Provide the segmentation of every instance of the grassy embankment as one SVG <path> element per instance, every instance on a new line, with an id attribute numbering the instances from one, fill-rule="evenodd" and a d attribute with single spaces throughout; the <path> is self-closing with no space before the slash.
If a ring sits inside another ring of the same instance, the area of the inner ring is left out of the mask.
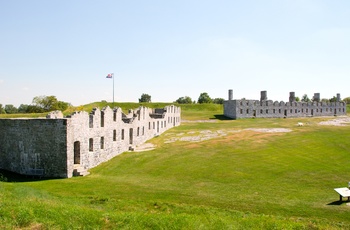
<path id="1" fill-rule="evenodd" d="M 183 120 L 207 120 L 216 122 L 186 122 L 149 141 L 155 145 L 157 149 L 146 152 L 127 152 L 91 170 L 90 176 L 67 179 L 17 182 L 0 182 L 0 228 L 71 229 L 78 228 L 161 229 L 345 229 L 350 227 L 349 207 L 346 202 L 340 203 L 333 188 L 346 186 L 350 178 L 350 127 L 321 126 L 317 123 L 333 118 L 266 119 L 220 120 L 222 112 L 221 106 L 211 105 L 182 106 Z M 285 128 L 293 130 L 287 133 L 263 133 L 245 130 L 247 128 Z M 298 121 L 306 123 L 304 127 L 295 126 Z M 209 136 L 215 134 L 221 136 L 205 140 Z M 197 139 L 197 142 L 185 141 L 189 139 Z"/>

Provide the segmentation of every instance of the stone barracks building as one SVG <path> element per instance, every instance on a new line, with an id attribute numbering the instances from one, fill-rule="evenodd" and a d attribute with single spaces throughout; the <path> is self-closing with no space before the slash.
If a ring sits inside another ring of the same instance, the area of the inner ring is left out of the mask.
<path id="1" fill-rule="evenodd" d="M 224 101 L 224 116 L 234 119 L 249 118 L 285 118 L 294 117 L 331 116 L 346 115 L 346 103 L 340 100 L 340 94 L 337 94 L 337 98 L 336 102 L 320 102 L 320 93 L 315 93 L 313 98 L 313 102 L 297 102 L 295 96 L 295 92 L 290 92 L 289 102 L 267 100 L 267 91 L 261 91 L 261 96 L 260 100 L 247 100 L 243 99 L 239 100 L 233 100 L 233 91 L 229 89 L 229 97 L 227 101 Z"/>
<path id="2" fill-rule="evenodd" d="M 130 110 L 128 115 L 124 114 L 120 108 L 116 108 L 112 109 L 108 107 L 101 110 L 96 107 L 91 113 L 83 112 L 76 112 L 69 116 L 64 118 L 62 112 L 59 111 L 50 113 L 46 118 L 38 119 L 0 119 L 0 168 L 25 175 L 33 175 L 43 177 L 54 177 L 69 178 L 75 175 L 83 175 L 87 174 L 87 170 L 109 160 L 119 154 L 135 147 L 173 127 L 180 125 L 181 119 L 181 112 L 180 108 L 172 105 L 161 109 L 150 109 L 145 107 L 141 107 L 136 110 Z"/>

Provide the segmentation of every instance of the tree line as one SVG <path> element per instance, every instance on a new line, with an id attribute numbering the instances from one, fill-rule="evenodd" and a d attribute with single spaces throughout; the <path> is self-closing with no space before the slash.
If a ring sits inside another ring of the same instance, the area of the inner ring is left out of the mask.
<path id="1" fill-rule="evenodd" d="M 197 102 L 194 100 L 193 100 L 188 96 L 178 98 L 175 102 L 179 104 L 193 104 L 197 103 L 201 104 L 210 103 L 219 104 L 223 104 L 224 100 L 223 98 L 211 98 L 207 92 L 204 92 L 200 94 L 198 99 Z"/>
<path id="2" fill-rule="evenodd" d="M 204 92 L 199 95 L 198 101 L 192 100 L 192 98 L 188 96 L 180 97 L 175 101 L 173 102 L 180 104 L 193 104 L 197 103 L 202 104 L 206 103 L 223 104 L 224 100 L 223 98 L 211 98 L 207 92 Z M 302 98 L 296 97 L 296 101 L 307 102 L 313 102 L 315 98 L 309 98 L 307 94 L 305 94 L 301 97 Z M 139 102 L 151 102 L 151 96 L 148 94 L 142 94 L 140 100 L 139 98 Z M 321 99 L 321 102 L 336 102 L 338 97 L 334 96 L 333 97 L 328 99 L 326 98 Z M 350 97 L 345 97 L 342 101 L 346 102 L 346 104 L 350 104 Z"/>
<path id="3" fill-rule="evenodd" d="M 63 111 L 72 105 L 70 103 L 62 101 L 60 101 L 55 97 L 57 96 L 38 96 L 33 98 L 32 102 L 33 103 L 29 105 L 27 104 L 22 104 L 17 108 L 13 105 L 12 104 L 8 104 L 4 106 L 0 103 L 0 114 L 6 114 L 27 113 L 41 113 L 59 110 Z"/>
<path id="4" fill-rule="evenodd" d="M 173 102 L 180 104 L 191 104 L 200 103 L 198 104 L 208 103 L 223 104 L 224 100 L 223 98 L 211 98 L 206 92 L 202 92 L 204 93 L 201 93 L 197 101 L 197 102 L 190 97 L 188 96 L 181 97 L 179 98 L 175 101 Z M 139 103 L 144 102 L 151 102 L 151 95 L 143 93 L 139 99 Z"/>
<path id="5" fill-rule="evenodd" d="M 314 98 L 312 98 L 310 99 L 307 94 L 304 94 L 301 99 L 298 97 L 296 97 L 296 101 L 307 102 L 313 102 L 314 100 Z M 327 99 L 328 98 L 323 98 L 319 101 L 324 102 L 335 102 L 337 101 L 337 97 L 336 96 L 332 96 L 334 97 Z M 350 104 L 350 97 L 347 97 L 342 100 L 343 101 L 347 103 L 345 104 Z"/>

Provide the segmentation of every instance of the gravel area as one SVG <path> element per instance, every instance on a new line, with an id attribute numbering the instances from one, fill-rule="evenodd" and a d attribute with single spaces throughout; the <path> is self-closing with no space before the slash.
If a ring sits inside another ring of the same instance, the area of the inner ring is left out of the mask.
<path id="1" fill-rule="evenodd" d="M 217 120 L 213 119 L 211 120 L 181 120 L 182 123 L 213 123 L 217 122 Z"/>
<path id="2" fill-rule="evenodd" d="M 144 143 L 144 144 L 137 146 L 134 150 L 135 152 L 148 151 L 155 149 L 155 146 L 151 143 Z"/>
<path id="3" fill-rule="evenodd" d="M 175 136 L 165 140 L 165 143 L 171 143 L 177 141 L 195 142 L 199 142 L 211 139 L 216 138 L 222 137 L 228 135 L 228 133 L 236 133 L 244 131 L 264 132 L 267 133 L 276 133 L 289 132 L 293 131 L 291 129 L 279 128 L 262 128 L 258 129 L 252 128 L 247 128 L 249 129 L 227 131 L 221 130 L 213 131 L 207 130 L 199 132 L 191 131 L 187 133 L 180 133 Z"/>
<path id="4" fill-rule="evenodd" d="M 350 117 L 340 117 L 342 118 L 338 118 L 326 121 L 323 121 L 318 124 L 323 125 L 340 126 L 348 126 L 350 123 Z"/>
<path id="5" fill-rule="evenodd" d="M 289 132 L 293 131 L 291 129 L 281 128 L 249 128 L 244 130 L 248 130 L 258 132 L 273 133 L 280 133 Z"/>

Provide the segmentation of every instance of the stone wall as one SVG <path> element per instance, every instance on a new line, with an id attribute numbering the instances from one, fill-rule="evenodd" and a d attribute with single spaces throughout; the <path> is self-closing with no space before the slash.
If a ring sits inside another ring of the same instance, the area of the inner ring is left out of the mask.
<path id="1" fill-rule="evenodd" d="M 49 175 L 52 177 L 67 177 L 67 166 L 66 162 L 67 158 L 67 119 L 0 119 L 0 168 L 26 175 L 36 175 L 40 176 L 45 175 Z"/>
<path id="2" fill-rule="evenodd" d="M 130 110 L 128 114 L 124 114 L 120 108 L 112 109 L 108 107 L 101 109 L 94 109 L 90 114 L 83 112 L 73 114 L 68 121 L 68 139 L 67 143 L 68 149 L 68 170 L 70 175 L 73 172 L 74 166 L 78 164 L 85 169 L 90 169 L 110 159 L 119 154 L 135 147 L 173 127 L 180 125 L 180 108 L 173 106 L 168 106 L 163 109 L 157 109 L 153 110 L 145 107 L 141 107 L 136 110 Z M 74 148 L 76 150 L 78 143 L 80 151 L 74 154 Z M 76 154 L 80 155 L 79 160 L 74 160 Z"/>
<path id="3" fill-rule="evenodd" d="M 239 100 L 230 100 L 224 101 L 224 116 L 234 119 L 247 118 L 255 118 L 253 117 L 262 118 L 278 118 L 297 117 L 320 116 L 325 116 L 346 115 L 346 103 L 338 100 L 340 100 L 340 96 L 341 95 L 337 94 L 338 101 L 326 103 L 327 102 L 319 102 L 320 94 L 315 92 L 314 102 L 296 102 L 294 92 L 290 92 L 289 102 L 267 100 L 267 92 L 262 90 L 261 95 L 261 100 L 247 100 L 243 99 Z"/>
<path id="4" fill-rule="evenodd" d="M 145 107 L 141 107 L 135 110 L 130 110 L 128 114 L 124 114 L 120 108 L 116 108 L 112 109 L 108 107 L 101 109 L 95 108 L 91 113 L 83 112 L 76 112 L 65 118 L 57 118 L 62 116 L 57 111 L 48 115 L 46 119 L 0 119 L 0 156 L 2 160 L 0 162 L 0 168 L 26 175 L 36 174 L 43 172 L 43 177 L 72 177 L 77 170 L 87 170 L 96 166 L 103 162 L 107 161 L 119 154 L 135 147 L 173 127 L 180 125 L 181 119 L 181 108 L 173 106 L 168 106 L 162 109 L 150 109 Z"/>

